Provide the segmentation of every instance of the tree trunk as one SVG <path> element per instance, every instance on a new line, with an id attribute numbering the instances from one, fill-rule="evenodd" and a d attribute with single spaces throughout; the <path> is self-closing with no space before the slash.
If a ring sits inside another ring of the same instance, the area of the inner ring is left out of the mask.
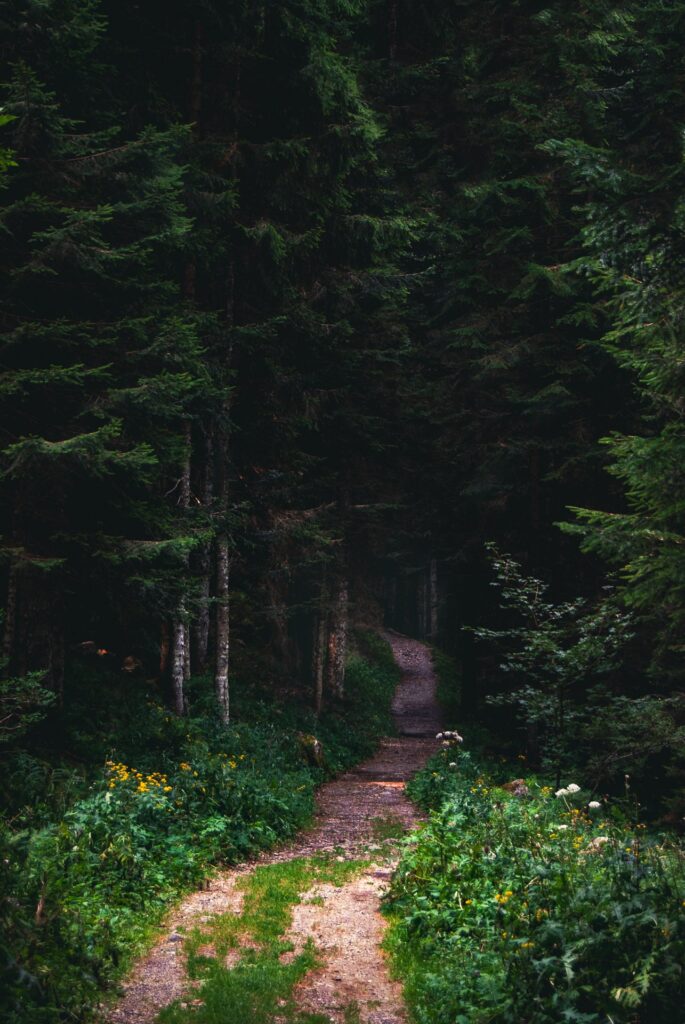
<path id="1" fill-rule="evenodd" d="M 211 542 L 202 544 L 197 554 L 196 567 L 199 578 L 199 606 L 193 630 L 193 664 L 196 671 L 200 673 L 207 669 L 209 641 L 212 555 Z M 209 517 L 213 501 L 214 451 L 213 438 L 210 426 L 204 430 L 204 446 L 201 483 L 200 487 L 202 504 L 205 514 Z"/>
<path id="2" fill-rule="evenodd" d="M 3 646 L 3 657 L 2 674 L 11 674 L 13 657 L 14 658 L 17 616 L 18 584 L 18 571 L 17 566 L 13 564 L 10 568 L 9 573 L 4 627 Z"/>
<path id="3" fill-rule="evenodd" d="M 189 656 L 187 612 L 184 596 L 180 596 L 176 616 L 172 627 L 173 645 L 172 670 L 172 703 L 177 714 L 184 715 L 185 709 L 184 682 L 189 678 Z M 185 421 L 183 429 L 185 454 L 179 486 L 178 507 L 186 513 L 190 504 L 190 492 L 192 437 L 190 421 Z M 188 571 L 188 560 L 185 556 L 183 568 Z"/>
<path id="4" fill-rule="evenodd" d="M 426 571 L 423 567 L 419 573 L 417 583 L 416 597 L 417 613 L 417 629 L 419 638 L 424 639 L 427 633 L 426 622 L 426 594 L 427 590 L 426 583 Z"/>
<path id="5" fill-rule="evenodd" d="M 439 601 L 437 560 L 433 557 L 430 562 L 429 579 L 429 636 L 434 642 L 437 637 L 439 630 Z"/>
<path id="6" fill-rule="evenodd" d="M 325 606 L 325 593 L 324 586 L 322 582 L 319 598 L 318 610 L 315 617 L 314 625 L 312 669 L 314 688 L 314 703 L 317 716 L 321 713 L 323 706 L 324 674 L 326 661 L 326 624 L 327 618 Z"/>
<path id="7" fill-rule="evenodd" d="M 165 681 L 169 668 L 172 644 L 171 629 L 168 620 L 164 619 L 161 624 L 160 631 L 160 649 L 159 647 L 160 656 L 159 667 L 160 677 Z"/>
<path id="8" fill-rule="evenodd" d="M 387 23 L 388 29 L 388 55 L 390 60 L 395 60 L 397 53 L 398 8 L 397 0 L 389 0 L 388 5 L 388 19 Z"/>
<path id="9" fill-rule="evenodd" d="M 229 539 L 226 533 L 223 529 L 217 539 L 216 625 L 216 653 L 215 690 L 220 720 L 224 725 L 228 724 L 230 713 L 229 675 L 230 653 L 230 606 L 229 602 L 230 568 Z"/>
<path id="10" fill-rule="evenodd" d="M 200 132 L 200 121 L 202 102 L 203 64 L 203 40 L 204 36 L 202 20 L 198 18 L 195 23 L 192 57 L 192 76 L 190 94 L 190 113 L 193 126 L 193 134 L 197 137 Z"/>
<path id="11" fill-rule="evenodd" d="M 229 723 L 230 709 L 229 674 L 230 658 L 230 551 L 227 519 L 229 494 L 228 479 L 228 445 L 224 436 L 219 447 L 218 469 L 219 485 L 219 513 L 222 518 L 216 539 L 216 603 L 215 693 L 219 711 L 220 721 L 225 725 Z"/>
<path id="12" fill-rule="evenodd" d="M 175 622 L 173 628 L 173 655 L 171 677 L 173 709 L 178 716 L 183 716 L 186 712 L 184 690 L 186 655 L 186 629 L 185 622 L 179 617 Z"/>
<path id="13" fill-rule="evenodd" d="M 333 595 L 330 619 L 330 628 L 327 647 L 328 651 L 326 674 L 328 689 L 334 696 L 340 699 L 344 696 L 344 682 L 348 632 L 348 581 L 342 576 L 336 581 Z"/>

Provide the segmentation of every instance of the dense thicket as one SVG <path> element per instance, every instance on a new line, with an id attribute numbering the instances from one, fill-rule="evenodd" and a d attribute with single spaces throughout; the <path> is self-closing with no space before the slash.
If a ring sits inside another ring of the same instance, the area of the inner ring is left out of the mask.
<path id="1" fill-rule="evenodd" d="M 440 643 L 462 660 L 462 711 L 498 717 L 497 705 L 514 699 L 530 756 L 558 766 L 561 750 L 606 787 L 638 769 L 672 795 L 682 769 L 682 631 L 685 607 L 682 372 L 683 42 L 685 4 L 484 0 L 305 0 L 135 4 L 127 0 L 8 0 L 1 8 L 2 138 L 0 525 L 4 603 L 0 738 L 13 759 L 23 742 L 34 758 L 87 760 L 73 717 L 87 683 L 113 707 L 134 678 L 182 717 L 212 689 L 216 721 L 229 723 L 231 679 L 300 691 L 318 712 L 343 698 L 349 622 L 384 623 Z M 498 591 L 485 552 L 487 540 L 514 556 L 497 555 Z M 471 626 L 502 646 L 483 648 Z M 591 758 L 600 735 L 607 757 Z M 551 586 L 542 606 L 538 578 Z"/>
<path id="2" fill-rule="evenodd" d="M 550 581 L 559 599 L 593 595 L 602 584 L 601 566 L 556 527 L 574 505 L 587 525 L 583 544 L 621 570 L 620 596 L 639 618 L 631 693 L 677 682 L 682 611 L 679 354 L 681 124 L 679 6 L 464 3 L 430 5 L 312 2 L 131 8 L 103 3 L 7 4 L 4 14 L 6 177 L 3 218 L 3 546 L 6 589 L 5 650 L 10 734 L 44 688 L 68 701 L 69 665 L 100 650 L 126 670 L 159 675 L 178 714 L 185 713 L 190 673 L 213 674 L 220 718 L 229 717 L 230 605 L 241 652 L 260 652 L 264 669 L 310 686 L 317 704 L 342 691 L 349 607 L 368 617 L 383 598 L 388 622 L 459 648 L 467 668 L 466 702 L 477 707 L 488 688 L 475 670 L 473 643 L 458 627 L 493 618 L 482 544 L 492 538 Z"/>

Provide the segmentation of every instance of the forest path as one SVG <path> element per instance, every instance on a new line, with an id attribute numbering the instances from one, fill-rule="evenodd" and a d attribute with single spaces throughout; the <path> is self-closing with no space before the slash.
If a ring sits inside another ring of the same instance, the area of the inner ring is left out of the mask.
<path id="1" fill-rule="evenodd" d="M 440 727 L 435 677 L 428 648 L 420 642 L 389 631 L 386 636 L 402 674 L 392 705 L 398 736 L 383 739 L 375 756 L 319 789 L 314 824 L 288 844 L 266 853 L 256 862 L 216 874 L 207 889 L 192 894 L 169 916 L 164 937 L 135 967 L 124 984 L 122 1000 L 105 1011 L 106 1024 L 152 1024 L 160 1010 L 177 1000 L 189 1010 L 201 1004 L 199 984 L 187 981 L 184 937 L 195 929 L 208 928 L 207 953 L 212 956 L 211 928 L 218 915 L 240 915 L 246 878 L 261 866 L 283 864 L 301 858 L 332 856 L 335 861 L 365 861 L 352 879 L 338 885 L 314 882 L 293 907 L 291 924 L 285 938 L 294 949 L 283 957 L 293 959 L 313 940 L 319 956 L 319 966 L 305 974 L 293 992 L 297 1013 L 321 1014 L 337 1024 L 358 1011 L 361 1024 L 402 1024 L 406 1019 L 400 985 L 390 979 L 380 944 L 385 930 L 379 904 L 398 857 L 397 838 L 420 821 L 420 815 L 404 794 L 405 784 L 440 746 L 435 736 Z M 233 967 L 236 961 L 233 951 L 226 964 Z"/>

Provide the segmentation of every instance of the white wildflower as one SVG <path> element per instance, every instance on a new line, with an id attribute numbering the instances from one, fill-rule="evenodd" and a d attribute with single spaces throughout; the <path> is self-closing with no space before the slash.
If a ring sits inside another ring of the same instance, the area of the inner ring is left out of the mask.
<path id="1" fill-rule="evenodd" d="M 575 784 L 570 784 L 567 788 L 568 793 L 570 794 L 574 794 L 580 791 L 581 787 Z"/>
<path id="2" fill-rule="evenodd" d="M 457 767 L 457 763 L 455 762 L 450 762 L 449 765 L 450 768 L 454 768 Z"/>
<path id="3" fill-rule="evenodd" d="M 599 809 L 601 806 L 601 802 L 594 800 L 590 802 L 589 801 L 588 807 L 591 809 Z"/>
<path id="4" fill-rule="evenodd" d="M 569 795 L 570 791 L 569 789 L 563 788 L 555 792 L 555 797 L 559 798 L 562 797 Z"/>
<path id="5" fill-rule="evenodd" d="M 442 740 L 443 738 L 443 733 L 441 732 L 437 734 L 435 738 L 438 740 Z"/>
<path id="6" fill-rule="evenodd" d="M 558 831 L 561 831 L 568 830 L 569 828 L 570 827 L 566 824 L 562 824 L 557 826 L 556 827 Z"/>

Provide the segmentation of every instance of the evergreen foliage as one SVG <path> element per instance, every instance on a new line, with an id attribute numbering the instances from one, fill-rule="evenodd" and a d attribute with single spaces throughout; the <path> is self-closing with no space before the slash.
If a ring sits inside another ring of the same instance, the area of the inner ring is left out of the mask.
<path id="1" fill-rule="evenodd" d="M 259 679 L 268 719 L 285 691 L 335 734 L 336 712 L 374 684 L 358 655 L 379 660 L 373 640 L 356 638 L 354 625 L 394 627 L 432 641 L 451 713 L 510 728 L 497 706 L 516 706 L 530 754 L 561 773 L 570 764 L 591 783 L 615 787 L 628 769 L 652 813 L 680 823 L 683 810 L 682 628 L 685 624 L 683 366 L 683 35 L 685 5 L 679 0 L 561 2 L 485 0 L 284 0 L 278 3 L 103 0 L 8 0 L 0 12 L 3 71 L 0 95 L 0 575 L 4 638 L 0 661 L 0 768 L 33 763 L 22 785 L 35 796 L 38 776 L 88 778 L 109 753 L 104 736 L 138 735 L 130 704 L 138 690 L 169 709 L 173 737 L 200 719 L 219 745 L 255 711 L 240 687 Z M 71 812 L 77 792 L 57 782 L 25 834 Z M 5 837 L 9 850 L 35 839 L 19 837 L 9 809 Z M 103 713 L 95 730 L 82 695 L 92 690 Z M 500 587 L 495 600 L 487 542 L 496 544 Z M 55 873 L 52 907 L 68 905 Z M 153 743 L 160 752 L 177 742 L 162 730 Z M 381 711 L 367 723 L 375 734 L 388 725 Z"/>

